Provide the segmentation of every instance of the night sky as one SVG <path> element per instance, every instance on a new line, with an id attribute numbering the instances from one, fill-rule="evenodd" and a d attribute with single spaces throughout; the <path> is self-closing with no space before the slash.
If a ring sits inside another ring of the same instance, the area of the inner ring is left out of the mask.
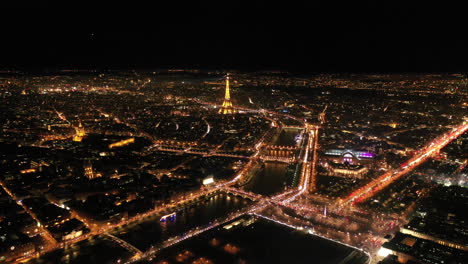
<path id="1" fill-rule="evenodd" d="M 393 1 L 384 4 L 371 1 L 359 5 L 325 1 L 312 1 L 308 4 L 272 4 L 268 2 L 244 4 L 233 1 L 229 4 L 192 4 L 188 6 L 182 1 L 169 5 L 138 7 L 113 4 L 103 5 L 87 4 L 67 6 L 45 1 L 31 5 L 4 7 L 0 20 L 2 27 L 0 50 L 0 69 L 43 69 L 80 68 L 87 69 L 200 68 L 255 70 L 259 69 L 286 70 L 306 72 L 343 72 L 468 71 L 468 41 L 465 40 L 467 20 L 461 6 L 417 6 L 400 5 Z"/>

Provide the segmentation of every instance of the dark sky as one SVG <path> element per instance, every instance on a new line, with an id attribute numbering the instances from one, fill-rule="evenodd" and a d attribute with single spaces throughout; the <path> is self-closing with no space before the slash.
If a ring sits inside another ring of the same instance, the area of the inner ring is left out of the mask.
<path id="1" fill-rule="evenodd" d="M 100 5 L 80 3 L 70 6 L 44 1 L 31 5 L 3 7 L 0 21 L 2 28 L 0 43 L 0 68 L 29 69 L 60 68 L 126 68 L 205 67 L 210 68 L 269 69 L 328 72 L 443 71 L 468 71 L 468 43 L 465 39 L 467 22 L 462 6 L 448 5 L 401 5 L 393 1 L 347 1 L 352 3 L 344 4 L 332 1 L 311 1 L 307 4 L 293 4 L 288 0 L 276 5 L 268 1 L 244 4 L 239 1 L 229 1 L 229 4 L 195 3 L 188 5 L 181 1 L 157 6 L 129 6 L 109 3 Z"/>

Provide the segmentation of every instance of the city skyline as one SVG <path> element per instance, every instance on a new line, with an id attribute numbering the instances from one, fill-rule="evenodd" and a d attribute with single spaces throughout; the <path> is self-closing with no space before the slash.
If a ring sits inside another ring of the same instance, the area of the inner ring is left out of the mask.
<path id="1" fill-rule="evenodd" d="M 197 70 L 120 71 L 64 71 L 30 75 L 23 72 L 4 72 L 0 80 L 2 131 L 0 138 L 2 173 L 0 180 L 0 200 L 3 210 L 0 215 L 0 260 L 7 263 L 58 263 L 66 259 L 71 263 L 232 263 L 254 260 L 264 263 L 301 263 L 311 261 L 332 264 L 348 261 L 365 264 L 397 264 L 413 260 L 462 264 L 466 254 L 463 218 L 466 213 L 467 161 L 466 153 L 468 77 L 463 74 L 320 74 L 305 76 L 282 72 L 229 72 Z M 322 252 L 313 256 L 306 253 L 312 250 Z"/>
<path id="2" fill-rule="evenodd" d="M 0 19 L 3 28 L 0 49 L 0 264 L 123 264 L 308 263 L 335 264 L 468 264 L 468 54 L 463 8 L 453 5 L 382 2 L 338 3 L 319 1 L 299 3 L 242 2 L 208 3 L 157 3 L 154 7 L 129 4 L 80 3 L 75 5 L 47 0 L 30 4 L 19 2 L 6 4 Z"/>

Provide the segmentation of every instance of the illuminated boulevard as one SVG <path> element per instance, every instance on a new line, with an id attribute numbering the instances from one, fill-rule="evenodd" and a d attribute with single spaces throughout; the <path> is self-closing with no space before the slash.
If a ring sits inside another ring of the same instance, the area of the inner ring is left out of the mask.
<path id="1" fill-rule="evenodd" d="M 350 203 L 356 204 L 365 200 L 372 196 L 396 180 L 405 175 L 423 163 L 452 141 L 468 130 L 468 124 L 465 122 L 459 126 L 452 129 L 449 133 L 445 134 L 429 143 L 430 144 L 418 151 L 419 153 L 396 169 L 388 172 L 377 178 L 366 185 L 360 188 L 351 194 L 345 199 L 339 202 L 344 206 Z"/>

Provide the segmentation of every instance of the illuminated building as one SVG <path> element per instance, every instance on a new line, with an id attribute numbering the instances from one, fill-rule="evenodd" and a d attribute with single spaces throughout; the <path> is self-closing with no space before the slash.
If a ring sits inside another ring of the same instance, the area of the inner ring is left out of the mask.
<path id="1" fill-rule="evenodd" d="M 405 226 L 400 229 L 400 232 L 404 234 L 410 235 L 417 238 L 428 240 L 432 241 L 441 245 L 458 249 L 466 251 L 468 251 L 468 245 L 458 242 L 452 241 L 448 239 L 440 238 L 436 236 L 429 233 L 419 232 L 416 230 L 410 228 L 412 227 Z"/>
<path id="2" fill-rule="evenodd" d="M 85 162 L 84 170 L 84 174 L 88 179 L 92 179 L 97 178 L 103 176 L 99 173 L 95 173 L 90 160 L 89 162 L 89 160 Z"/>
<path id="3" fill-rule="evenodd" d="M 110 144 L 109 145 L 108 147 L 110 148 L 110 149 L 123 146 L 133 143 L 134 143 L 135 139 L 134 138 L 131 138 L 123 140 Z"/>
<path id="4" fill-rule="evenodd" d="M 330 167 L 330 170 L 333 175 L 333 176 L 350 177 L 361 178 L 368 172 L 367 168 L 361 165 L 353 165 L 347 162 L 343 163 L 345 164 L 338 164 L 332 163 Z"/>
<path id="5" fill-rule="evenodd" d="M 84 234 L 89 232 L 89 230 L 84 224 L 84 223 L 74 218 L 70 219 L 64 220 L 59 223 L 57 223 L 49 228 L 53 237 L 58 241 L 64 241 L 76 239 Z"/>
<path id="6" fill-rule="evenodd" d="M 340 156 L 344 158 L 347 158 L 354 157 L 359 160 L 368 159 L 372 159 L 374 158 L 374 154 L 366 151 L 362 151 L 347 149 L 330 149 L 325 151 L 325 155 L 334 156 Z"/>
<path id="7" fill-rule="evenodd" d="M 468 246 L 466 242 L 466 233 L 468 229 L 465 224 L 463 214 L 458 213 L 441 213 L 431 208 L 432 211 L 427 212 L 428 209 L 421 210 L 420 213 L 424 217 L 415 217 L 406 225 L 400 228 L 400 232 L 414 237 L 431 241 L 441 245 L 465 251 L 468 251 Z M 457 198 L 451 201 L 457 203 Z M 443 200 L 448 202 L 446 199 Z"/>
<path id="8" fill-rule="evenodd" d="M 86 134 L 85 129 L 83 127 L 81 122 L 80 122 L 78 127 L 75 127 L 76 134 L 73 137 L 73 141 L 80 142 L 81 142 L 83 138 Z"/>
<path id="9" fill-rule="evenodd" d="M 212 183 L 214 183 L 214 179 L 213 176 L 210 176 L 202 180 L 203 185 L 208 185 Z"/>
<path id="10" fill-rule="evenodd" d="M 393 128 L 397 128 L 398 127 L 398 123 L 392 123 L 388 125 Z"/>
<path id="11" fill-rule="evenodd" d="M 36 172 L 36 169 L 32 168 L 30 169 L 25 169 L 20 171 L 21 174 L 25 174 L 32 173 Z"/>
<path id="12" fill-rule="evenodd" d="M 232 114 L 236 112 L 234 108 L 233 110 L 233 106 L 230 97 L 229 74 L 228 76 L 227 74 L 226 81 L 225 96 L 224 101 L 221 108 L 219 109 L 219 113 L 222 114 Z"/>
<path id="13" fill-rule="evenodd" d="M 262 155 L 262 159 L 267 160 L 278 161 L 291 162 L 295 161 L 296 155 L 299 149 L 293 146 L 282 146 L 272 145 L 270 146 L 266 146 L 264 150 L 264 154 Z"/>
<path id="14" fill-rule="evenodd" d="M 374 154 L 370 152 L 358 150 L 346 149 L 327 149 L 324 154 L 328 159 L 333 160 L 329 164 L 328 169 L 331 175 L 336 176 L 342 177 L 346 177 L 363 178 L 369 169 L 361 164 L 366 164 L 366 161 L 370 161 L 374 159 Z"/>
<path id="15" fill-rule="evenodd" d="M 433 241 L 420 238 L 398 232 L 391 240 L 384 243 L 378 252 L 378 257 L 384 258 L 392 255 L 396 256 L 398 263 L 441 263 L 465 263 L 461 260 L 466 258 L 466 252 L 461 248 L 454 248 L 449 246 L 445 246 Z"/>
<path id="16" fill-rule="evenodd" d="M 176 213 L 174 212 L 163 216 L 160 218 L 160 222 L 166 222 L 167 220 L 174 221 L 176 216 Z"/>

